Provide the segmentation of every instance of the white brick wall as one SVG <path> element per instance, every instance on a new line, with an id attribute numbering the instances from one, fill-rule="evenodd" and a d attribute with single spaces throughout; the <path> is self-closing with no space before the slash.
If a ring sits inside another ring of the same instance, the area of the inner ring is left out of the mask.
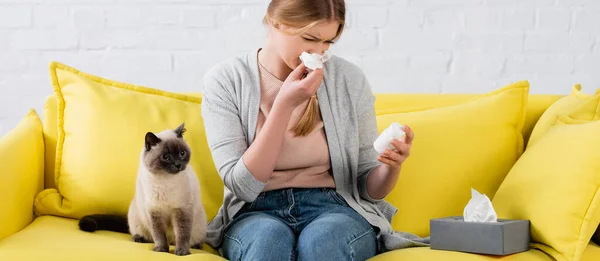
<path id="1" fill-rule="evenodd" d="M 366 73 L 375 92 L 430 92 L 435 93 L 486 92 L 516 80 L 527 79 L 532 82 L 532 93 L 555 93 L 566 94 L 574 83 L 582 83 L 588 93 L 600 87 L 600 0 L 348 0 L 348 30 L 333 48 L 335 53 L 357 63 Z M 0 0 L 0 136 L 11 129 L 30 107 L 42 114 L 44 98 L 51 93 L 47 69 L 49 60 L 57 60 L 88 72 L 117 80 L 173 91 L 201 91 L 203 73 L 218 61 L 262 46 L 265 34 L 261 22 L 268 0 Z"/>

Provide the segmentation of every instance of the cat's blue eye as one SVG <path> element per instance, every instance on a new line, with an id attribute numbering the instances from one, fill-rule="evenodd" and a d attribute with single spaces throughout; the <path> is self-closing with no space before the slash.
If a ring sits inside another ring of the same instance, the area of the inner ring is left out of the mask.
<path id="1" fill-rule="evenodd" d="M 184 150 L 180 151 L 180 157 L 185 157 L 186 153 L 186 151 L 182 151 Z"/>
<path id="2" fill-rule="evenodd" d="M 170 158 L 169 154 L 166 154 L 166 153 L 162 155 L 162 159 L 166 161 L 168 161 Z"/>

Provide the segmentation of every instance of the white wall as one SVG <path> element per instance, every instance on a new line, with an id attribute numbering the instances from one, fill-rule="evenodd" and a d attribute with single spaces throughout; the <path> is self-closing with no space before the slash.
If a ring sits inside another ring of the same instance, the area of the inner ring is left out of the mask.
<path id="1" fill-rule="evenodd" d="M 339 55 L 359 64 L 367 74 L 375 92 L 431 92 L 436 93 L 485 92 L 513 81 L 524 79 L 531 80 L 533 93 L 555 93 L 566 94 L 574 83 L 582 83 L 588 92 L 600 87 L 600 0 L 348 0 L 348 29 L 333 50 Z M 260 47 L 265 36 L 261 20 L 269 1 L 260 0 L 0 0 L 0 135 L 9 132 L 30 107 L 42 114 L 44 98 L 51 93 L 47 67 L 50 60 L 57 60 L 90 73 L 114 79 L 172 91 L 202 91 L 202 74 L 216 61 Z"/>

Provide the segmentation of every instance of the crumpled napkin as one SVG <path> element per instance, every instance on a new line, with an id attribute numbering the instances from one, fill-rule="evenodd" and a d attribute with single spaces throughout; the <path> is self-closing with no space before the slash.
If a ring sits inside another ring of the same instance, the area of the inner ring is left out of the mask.
<path id="1" fill-rule="evenodd" d="M 497 215 L 495 211 L 489 198 L 485 195 L 480 193 L 472 188 L 471 191 L 472 197 L 464 209 L 463 216 L 465 222 L 497 222 Z"/>
<path id="2" fill-rule="evenodd" d="M 307 68 L 311 70 L 314 70 L 318 68 L 323 68 L 323 64 L 328 60 L 332 57 L 331 56 L 328 50 L 326 51 L 325 51 L 323 55 L 322 55 L 315 53 L 310 54 L 312 53 L 303 52 L 300 56 L 301 61 L 302 61 Z"/>

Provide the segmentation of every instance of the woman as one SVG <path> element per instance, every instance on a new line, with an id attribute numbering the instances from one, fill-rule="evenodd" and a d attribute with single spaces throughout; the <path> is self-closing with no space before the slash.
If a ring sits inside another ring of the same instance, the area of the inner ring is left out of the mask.
<path id="1" fill-rule="evenodd" d="M 393 234 L 390 222 L 396 209 L 382 199 L 392 190 L 398 178 L 402 163 L 409 155 L 413 134 L 409 127 L 405 127 L 406 140 L 393 140 L 396 150 L 377 154 L 372 145 L 378 134 L 374 109 L 374 97 L 362 72 L 354 65 L 336 56 L 327 61 L 323 69 L 317 69 L 305 75 L 307 70 L 298 57 L 303 52 L 323 54 L 339 37 L 344 28 L 345 4 L 343 0 L 272 0 L 264 20 L 271 30 L 264 47 L 247 55 L 222 62 L 210 70 L 205 76 L 202 110 L 208 142 L 218 171 L 225 184 L 224 202 L 216 217 L 209 225 L 207 243 L 220 250 L 223 256 L 231 260 L 355 260 L 364 260 L 376 255 L 379 246 L 377 239 L 380 234 Z"/>

